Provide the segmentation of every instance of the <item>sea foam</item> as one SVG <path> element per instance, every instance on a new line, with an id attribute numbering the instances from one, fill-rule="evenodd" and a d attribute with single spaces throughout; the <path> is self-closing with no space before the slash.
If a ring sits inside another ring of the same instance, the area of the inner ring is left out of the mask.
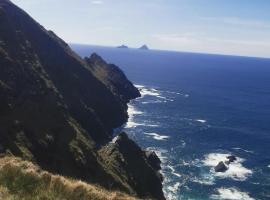
<path id="1" fill-rule="evenodd" d="M 227 160 L 227 156 L 231 155 L 229 154 L 216 153 L 213 153 L 206 155 L 204 161 L 203 159 L 203 164 L 206 166 L 212 167 L 211 172 L 212 174 L 213 172 L 214 176 L 221 178 L 231 178 L 234 180 L 240 181 L 244 181 L 253 173 L 252 170 L 245 168 L 242 164 L 245 160 L 245 159 L 237 157 L 237 160 L 231 163 L 230 164 L 228 170 L 224 172 L 216 172 L 214 171 L 214 167 L 221 161 L 225 161 Z"/>
<path id="2" fill-rule="evenodd" d="M 168 190 L 169 190 L 174 193 L 176 193 L 179 189 L 181 185 L 178 181 L 177 183 L 176 183 L 172 186 L 168 186 Z"/>
<path id="3" fill-rule="evenodd" d="M 156 89 L 152 88 L 147 88 L 146 86 L 140 85 L 136 85 L 134 86 L 138 88 L 140 92 L 142 97 L 147 96 L 160 96 L 160 92 Z"/>
<path id="4" fill-rule="evenodd" d="M 238 189 L 234 188 L 221 188 L 217 189 L 217 191 L 218 194 L 215 194 L 211 195 L 212 200 L 213 199 L 226 200 L 255 200 L 254 198 L 250 197 L 248 193 L 239 191 Z"/>
<path id="5" fill-rule="evenodd" d="M 170 136 L 162 135 L 155 133 L 143 133 L 146 135 L 151 136 L 154 138 L 152 139 L 159 140 L 166 140 L 170 138 Z"/>
<path id="6" fill-rule="evenodd" d="M 169 101 L 174 101 L 174 99 L 168 98 L 164 96 L 162 96 L 162 91 L 155 89 L 156 88 L 147 87 L 143 85 L 135 85 L 139 90 L 141 94 L 141 98 L 143 98 L 147 96 L 155 97 L 160 100 L 156 100 L 154 101 L 152 100 L 148 101 L 144 101 L 143 104 L 156 103 L 165 103 Z"/>
<path id="7" fill-rule="evenodd" d="M 167 165 L 167 168 L 171 170 L 171 174 L 175 176 L 180 178 L 181 176 L 181 174 L 177 173 L 174 167 L 169 165 Z"/>
<path id="8" fill-rule="evenodd" d="M 142 115 L 143 113 L 143 112 L 136 109 L 133 105 L 129 104 L 128 105 L 128 112 L 127 110 L 129 118 L 127 123 L 126 124 L 125 128 L 132 128 L 142 125 L 144 125 L 139 123 L 134 122 L 134 116 L 137 115 Z"/>
<path id="9" fill-rule="evenodd" d="M 207 121 L 203 119 L 196 119 L 195 121 L 202 123 L 206 123 Z"/>

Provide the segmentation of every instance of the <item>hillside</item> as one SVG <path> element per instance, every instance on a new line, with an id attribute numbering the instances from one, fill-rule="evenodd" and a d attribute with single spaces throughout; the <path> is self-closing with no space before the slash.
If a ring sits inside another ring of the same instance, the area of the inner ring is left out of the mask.
<path id="1" fill-rule="evenodd" d="M 149 166 L 147 159 L 141 154 L 135 154 L 146 161 L 137 168 L 138 172 L 144 168 L 152 171 L 147 178 L 158 180 L 158 192 L 149 191 L 149 184 L 139 191 L 132 183 L 130 179 L 140 180 L 140 176 L 131 177 L 128 168 L 123 168 L 125 172 L 125 177 L 120 178 L 120 172 L 109 166 L 98 152 L 99 148 L 108 143 L 112 137 L 113 129 L 120 126 L 127 121 L 127 101 L 140 96 L 139 92 L 117 66 L 108 64 L 95 54 L 88 60 L 84 60 L 74 53 L 66 43 L 55 35 L 52 31 L 48 31 L 34 20 L 27 14 L 8 0 L 0 0 L 0 128 L 0 153 L 14 155 L 33 162 L 49 172 L 74 178 L 109 189 L 124 191 L 143 198 L 148 197 L 158 199 L 164 199 L 161 186 L 161 180 L 156 179 L 156 170 Z M 114 157 L 106 156 L 113 162 Z"/>
<path id="2" fill-rule="evenodd" d="M 0 158 L 0 199 L 11 200 L 34 200 L 38 199 L 49 200 L 117 200 L 137 200 L 135 198 L 123 193 L 115 191 L 109 191 L 101 187 L 95 185 L 91 185 L 81 181 L 64 177 L 59 175 L 55 175 L 41 169 L 37 166 L 28 161 L 24 161 L 19 158 L 14 157 L 10 156 Z"/>

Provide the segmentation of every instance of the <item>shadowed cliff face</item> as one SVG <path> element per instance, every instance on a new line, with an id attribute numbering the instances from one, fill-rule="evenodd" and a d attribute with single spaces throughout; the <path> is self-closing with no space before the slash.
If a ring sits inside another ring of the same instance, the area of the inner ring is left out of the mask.
<path id="1" fill-rule="evenodd" d="M 9 152 L 13 154 L 35 162 L 45 169 L 54 172 L 67 176 L 74 177 L 93 183 L 101 185 L 109 189 L 116 189 L 131 192 L 136 195 L 145 196 L 145 191 L 143 192 L 130 181 L 124 181 L 118 178 L 120 176 L 119 171 L 109 167 L 100 156 L 96 150 L 99 145 L 109 141 L 111 137 L 113 128 L 121 126 L 127 119 L 127 102 L 140 95 L 138 91 L 125 76 L 118 67 L 108 64 L 95 54 L 88 59 L 83 60 L 72 51 L 67 44 L 50 31 L 46 30 L 23 11 L 7 0 L 0 0 L 0 153 Z M 150 167 L 151 171 L 149 176 L 155 180 L 155 170 Z M 156 197 L 152 190 L 146 194 L 150 197 Z M 127 180 L 131 179 L 129 172 L 125 172 Z M 158 187 L 159 192 L 163 198 L 162 189 Z M 122 170 L 129 170 L 127 167 Z"/>
<path id="2" fill-rule="evenodd" d="M 80 178 L 108 186 L 114 185 L 121 187 L 104 168 L 94 150 L 96 142 L 104 141 L 110 138 L 110 130 L 124 122 L 127 116 L 123 105 L 90 71 L 85 63 L 69 49 L 67 45 L 53 34 L 47 31 L 33 20 L 25 13 L 8 1 L 0 0 L 0 104 L 0 141 L 3 151 L 7 150 L 14 154 L 36 162 L 44 168 L 58 173 Z"/>
<path id="3" fill-rule="evenodd" d="M 107 86 L 107 88 L 111 90 L 112 93 L 120 99 L 123 103 L 125 105 L 132 99 L 134 99 L 141 96 L 139 90 L 133 86 L 133 85 L 127 78 L 120 68 L 112 64 L 109 64 L 104 61 L 101 57 L 94 53 L 89 58 L 85 58 L 85 59 L 94 75 Z"/>
<path id="4" fill-rule="evenodd" d="M 24 68 L 28 64 L 35 64 L 43 74 L 47 76 L 61 95 L 69 111 L 73 116 L 90 134 L 95 140 L 99 142 L 105 139 L 108 139 L 113 128 L 120 126 L 127 118 L 125 107 L 109 90 L 104 84 L 91 73 L 87 64 L 74 53 L 64 42 L 51 32 L 47 31 L 33 20 L 25 13 L 9 3 L 6 3 L 2 0 L 1 23 L 1 47 L 12 61 L 16 62 L 20 61 Z"/>
<path id="5" fill-rule="evenodd" d="M 145 198 L 150 197 L 157 199 L 164 199 L 162 188 L 162 178 L 161 174 L 154 169 L 155 167 L 151 162 L 151 160 L 147 157 L 145 152 L 141 150 L 135 142 L 129 139 L 125 133 L 122 133 L 115 139 L 114 143 L 110 143 L 109 145 L 103 147 L 99 152 L 104 162 L 109 169 L 115 173 L 115 179 L 120 180 L 124 185 L 128 185 L 131 193 L 140 194 L 138 195 Z M 159 162 L 161 161 L 157 158 Z M 160 168 L 160 163 L 158 164 Z"/>

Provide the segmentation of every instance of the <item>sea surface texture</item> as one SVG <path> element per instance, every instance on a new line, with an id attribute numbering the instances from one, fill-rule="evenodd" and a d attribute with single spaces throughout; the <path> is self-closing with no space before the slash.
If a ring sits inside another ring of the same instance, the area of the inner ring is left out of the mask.
<path id="1" fill-rule="evenodd" d="M 196 200 L 222 199 L 231 200 L 270 200 L 270 59 L 265 59 L 186 53 L 162 51 L 111 48 L 94 46 L 72 45 L 73 49 L 83 57 L 95 52 L 111 63 L 118 65 L 141 91 L 142 97 L 132 101 L 129 105 L 129 120 L 124 128 L 132 138 L 138 142 L 142 147 L 156 151 L 162 160 L 162 172 L 164 176 L 164 191 L 168 200 L 185 200 L 189 199 Z M 229 165 L 229 169 L 225 172 L 215 172 L 214 167 L 221 161 L 225 161 L 228 155 L 235 155 L 238 159 Z"/>

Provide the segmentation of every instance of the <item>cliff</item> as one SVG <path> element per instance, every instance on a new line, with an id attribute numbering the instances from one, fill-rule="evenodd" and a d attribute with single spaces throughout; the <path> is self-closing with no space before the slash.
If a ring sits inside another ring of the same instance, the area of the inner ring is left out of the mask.
<path id="1" fill-rule="evenodd" d="M 9 153 L 31 161 L 48 171 L 83 180 L 89 183 L 96 184 L 108 189 L 115 189 L 128 192 L 132 191 L 134 195 L 142 196 L 140 192 L 135 188 L 131 182 L 124 182 L 118 178 L 118 172 L 108 167 L 96 149 L 111 139 L 113 129 L 122 125 L 127 119 L 127 102 L 132 98 L 139 96 L 137 89 L 129 82 L 121 71 L 115 65 L 109 65 L 95 54 L 88 60 L 84 60 L 72 51 L 66 43 L 55 35 L 52 31 L 48 31 L 34 20 L 26 13 L 7 0 L 0 0 L 0 125 L 0 153 Z M 157 197 L 149 191 L 149 197 Z M 160 198 L 164 198 L 161 190 Z"/>
<path id="2" fill-rule="evenodd" d="M 119 134 L 114 142 L 109 144 L 101 149 L 99 153 L 107 167 L 112 171 L 115 176 L 115 179 L 120 180 L 123 184 L 128 186 L 129 193 L 134 194 L 138 194 L 140 197 L 147 198 L 164 199 L 162 191 L 162 177 L 160 173 L 154 169 L 154 165 L 151 165 L 151 160 L 149 160 L 144 151 L 141 150 L 135 142 L 128 138 L 128 136 L 124 133 Z"/>
<path id="3" fill-rule="evenodd" d="M 110 91 L 122 101 L 125 106 L 131 99 L 134 99 L 141 96 L 139 90 L 133 86 L 133 85 L 127 78 L 121 69 L 115 65 L 106 63 L 101 57 L 94 53 L 89 58 L 85 58 L 86 61 L 90 67 L 93 73 L 99 80 L 105 84 Z"/>

